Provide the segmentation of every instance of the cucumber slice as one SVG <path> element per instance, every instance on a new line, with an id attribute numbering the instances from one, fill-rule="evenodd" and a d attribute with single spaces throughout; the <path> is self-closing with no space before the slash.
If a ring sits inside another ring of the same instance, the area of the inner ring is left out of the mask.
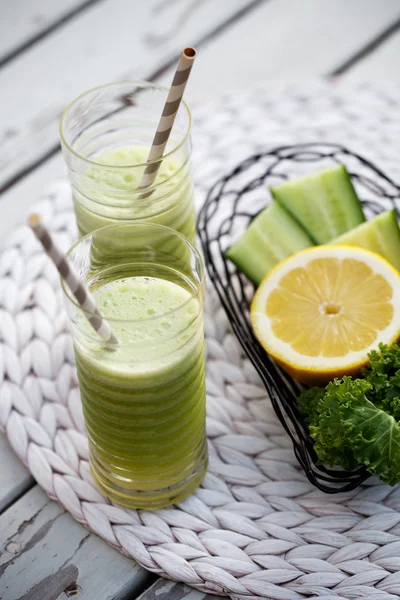
<path id="1" fill-rule="evenodd" d="M 348 173 L 343 164 L 291 180 L 271 188 L 271 192 L 274 198 L 304 227 L 316 244 L 324 244 L 353 228 L 365 221 L 360 202 L 356 194 Z"/>
<path id="2" fill-rule="evenodd" d="M 400 272 L 400 231 L 395 210 L 389 210 L 360 225 L 348 232 L 331 241 L 330 244 L 335 245 L 342 245 L 357 246 L 379 254 L 387 260 Z"/>
<path id="3" fill-rule="evenodd" d="M 246 231 L 232 247 L 226 252 L 226 256 L 253 282 L 258 285 L 273 266 L 295 252 L 313 245 L 312 240 L 304 230 L 289 214 L 286 210 L 277 203 L 273 204 L 259 213 L 251 223 Z"/>

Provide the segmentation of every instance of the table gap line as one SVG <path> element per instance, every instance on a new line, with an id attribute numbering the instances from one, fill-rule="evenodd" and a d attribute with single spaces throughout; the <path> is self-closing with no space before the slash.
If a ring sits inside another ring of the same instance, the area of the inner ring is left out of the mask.
<path id="1" fill-rule="evenodd" d="M 44 39 L 51 34 L 82 14 L 86 10 L 105 0 L 87 0 L 59 18 L 36 34 L 31 37 L 25 42 L 19 45 L 5 54 L 0 60 L 0 69 L 2 68 Z"/>
<path id="2" fill-rule="evenodd" d="M 197 49 L 206 43 L 211 41 L 249 13 L 261 5 L 271 1 L 272 0 L 253 0 L 237 12 L 229 17 L 227 20 L 214 28 L 197 41 L 194 45 Z M 161 77 L 176 61 L 176 57 L 173 58 L 153 72 L 149 81 L 153 81 L 157 78 Z"/>
<path id="3" fill-rule="evenodd" d="M 13 498 L 3 506 L 0 512 L 0 515 L 7 511 L 9 508 L 19 500 L 27 493 L 37 485 L 37 482 L 31 477 L 28 481 L 26 485 L 23 486 L 19 492 L 12 497 Z"/>
<path id="4" fill-rule="evenodd" d="M 370 54 L 386 41 L 400 30 L 400 17 L 379 34 L 361 48 L 341 64 L 332 71 L 327 74 L 328 77 L 341 75 L 345 73 L 361 60 Z"/>

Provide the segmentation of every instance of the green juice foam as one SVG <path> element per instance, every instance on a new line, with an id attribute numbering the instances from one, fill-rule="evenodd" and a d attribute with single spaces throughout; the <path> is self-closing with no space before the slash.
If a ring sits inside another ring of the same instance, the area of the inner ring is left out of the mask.
<path id="1" fill-rule="evenodd" d="M 98 228 L 121 221 L 146 220 L 168 226 L 180 232 L 193 242 L 195 238 L 195 217 L 193 195 L 193 187 L 187 166 L 183 166 L 175 156 L 167 156 L 162 162 L 155 181 L 156 186 L 150 198 L 142 199 L 138 190 L 144 170 L 149 151 L 148 147 L 128 146 L 108 150 L 91 158 L 97 162 L 86 167 L 83 173 L 82 181 L 78 186 L 73 184 L 73 193 L 77 223 L 80 235 L 84 235 Z"/>

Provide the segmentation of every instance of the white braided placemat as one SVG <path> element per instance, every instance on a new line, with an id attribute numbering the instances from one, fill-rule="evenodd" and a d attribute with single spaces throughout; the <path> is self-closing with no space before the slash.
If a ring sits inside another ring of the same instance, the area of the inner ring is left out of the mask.
<path id="1" fill-rule="evenodd" d="M 193 496 L 178 505 L 157 512 L 128 510 L 111 505 L 95 488 L 88 467 L 88 449 L 74 366 L 74 356 L 56 272 L 27 227 L 22 227 L 7 238 L 0 260 L 0 426 L 4 429 L 12 447 L 48 495 L 64 506 L 76 519 L 144 567 L 164 577 L 183 582 L 201 590 L 241 598 L 269 598 L 275 600 L 294 600 L 316 595 L 322 600 L 362 598 L 385 600 L 400 598 L 400 486 L 392 488 L 372 479 L 355 491 L 328 496 L 314 489 L 300 470 L 292 451 L 290 440 L 277 420 L 258 377 L 248 359 L 244 357 L 214 294 L 209 290 L 205 318 L 207 341 L 207 426 L 211 467 L 202 486 Z M 194 157 L 199 204 L 212 183 L 242 159 L 257 150 L 284 143 L 321 140 L 344 143 L 377 163 L 395 179 L 400 180 L 400 95 L 400 85 L 332 84 L 318 82 L 305 84 L 265 84 L 244 93 L 224 97 L 217 102 L 195 108 Z M 68 185 L 64 180 L 53 183 L 35 208 L 57 236 L 58 243 L 66 249 L 76 235 Z"/>

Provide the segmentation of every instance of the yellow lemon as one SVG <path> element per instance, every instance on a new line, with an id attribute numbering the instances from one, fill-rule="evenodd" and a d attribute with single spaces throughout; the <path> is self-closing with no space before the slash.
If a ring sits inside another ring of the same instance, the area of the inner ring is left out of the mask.
<path id="1" fill-rule="evenodd" d="M 390 344 L 400 336 L 400 274 L 384 259 L 376 254 L 360 248 L 343 246 L 318 246 L 301 251 L 278 264 L 262 281 L 251 304 L 251 320 L 255 334 L 267 352 L 288 372 L 300 381 L 312 384 L 324 383 L 335 377 L 357 374 L 368 361 L 367 354 L 381 343 Z"/>

